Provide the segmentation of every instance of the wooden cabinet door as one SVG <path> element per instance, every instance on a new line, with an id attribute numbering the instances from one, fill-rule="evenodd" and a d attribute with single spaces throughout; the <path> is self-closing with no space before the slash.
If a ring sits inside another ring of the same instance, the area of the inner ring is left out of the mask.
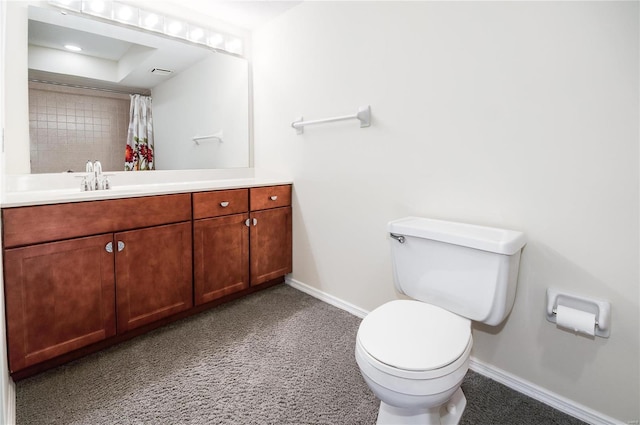
<path id="1" fill-rule="evenodd" d="M 14 372 L 112 336 L 116 334 L 114 267 L 113 254 L 106 251 L 105 246 L 114 240 L 110 234 L 5 250 L 5 286 L 7 333 L 10 370 Z"/>
<path id="2" fill-rule="evenodd" d="M 117 323 L 118 333 L 122 333 L 192 307 L 192 253 L 191 222 L 181 223 L 116 233 L 114 245 L 116 251 L 116 281 Z"/>
<path id="3" fill-rule="evenodd" d="M 230 216 L 210 219 L 198 220 L 194 221 L 194 292 L 196 305 L 202 304 L 249 287 L 249 228 L 244 222 L 249 218 L 249 214 L 238 214 Z"/>
<path id="4" fill-rule="evenodd" d="M 251 285 L 257 285 L 292 272 L 292 211 L 291 207 L 278 208 L 252 212 L 251 217 L 252 223 L 250 233 L 250 259 Z"/>

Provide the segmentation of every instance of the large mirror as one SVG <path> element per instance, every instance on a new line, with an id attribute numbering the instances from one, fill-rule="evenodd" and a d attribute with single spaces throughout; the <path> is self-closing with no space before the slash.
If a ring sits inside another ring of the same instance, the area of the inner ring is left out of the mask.
<path id="1" fill-rule="evenodd" d="M 75 171 L 83 171 L 87 160 L 101 160 L 104 171 L 124 171 L 126 142 L 130 116 L 130 93 L 151 96 L 155 170 L 249 167 L 250 163 L 249 99 L 248 63 L 244 58 L 216 51 L 183 41 L 46 8 L 29 7 L 29 108 L 31 169 L 33 173 Z M 64 45 L 74 45 L 83 49 L 79 52 L 66 51 Z"/>

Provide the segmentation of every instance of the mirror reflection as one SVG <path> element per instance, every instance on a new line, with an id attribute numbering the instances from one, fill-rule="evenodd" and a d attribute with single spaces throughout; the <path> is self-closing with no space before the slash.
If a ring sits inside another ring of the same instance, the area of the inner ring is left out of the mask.
<path id="1" fill-rule="evenodd" d="M 154 34 L 71 15 L 64 15 L 54 10 L 30 7 L 29 12 L 29 89 L 31 169 L 33 173 L 75 171 L 83 171 L 87 160 L 101 160 L 105 172 L 147 168 L 151 165 L 157 170 L 249 167 L 249 120 L 248 65 L 245 59 Z M 131 96 L 150 99 L 150 113 L 140 109 L 132 123 Z M 139 144 L 144 147 L 133 162 L 131 146 Z"/>

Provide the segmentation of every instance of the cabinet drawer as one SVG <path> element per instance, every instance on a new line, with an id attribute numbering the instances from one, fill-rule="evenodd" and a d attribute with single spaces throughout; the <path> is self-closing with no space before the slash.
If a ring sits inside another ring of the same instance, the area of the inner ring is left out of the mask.
<path id="1" fill-rule="evenodd" d="M 280 186 L 273 186 L 254 188 L 250 188 L 250 203 L 251 211 L 261 210 L 286 206 L 291 204 L 291 185 L 282 185 Z"/>
<path id="2" fill-rule="evenodd" d="M 248 200 L 249 198 L 247 189 L 239 189 L 235 190 L 227 190 L 193 193 L 193 218 L 198 219 L 215 217 L 240 213 L 248 211 Z"/>
<path id="3" fill-rule="evenodd" d="M 191 220 L 191 194 L 177 194 L 112 200 L 94 201 L 3 209 L 4 248 L 119 231 L 173 223 Z"/>

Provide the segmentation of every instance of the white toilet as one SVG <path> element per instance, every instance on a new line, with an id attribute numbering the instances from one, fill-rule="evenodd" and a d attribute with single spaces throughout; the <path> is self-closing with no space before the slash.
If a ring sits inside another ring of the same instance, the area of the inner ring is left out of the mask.
<path id="1" fill-rule="evenodd" d="M 377 424 L 458 424 L 466 405 L 466 400 L 460 386 L 467 371 L 472 344 L 471 321 L 478 321 L 490 325 L 499 325 L 509 313 L 514 303 L 521 250 L 525 244 L 524 234 L 520 232 L 409 216 L 389 223 L 394 282 L 397 290 L 414 299 L 391 301 L 375 309 L 364 318 L 358 330 L 355 353 L 357 362 L 365 381 L 381 402 Z"/>

